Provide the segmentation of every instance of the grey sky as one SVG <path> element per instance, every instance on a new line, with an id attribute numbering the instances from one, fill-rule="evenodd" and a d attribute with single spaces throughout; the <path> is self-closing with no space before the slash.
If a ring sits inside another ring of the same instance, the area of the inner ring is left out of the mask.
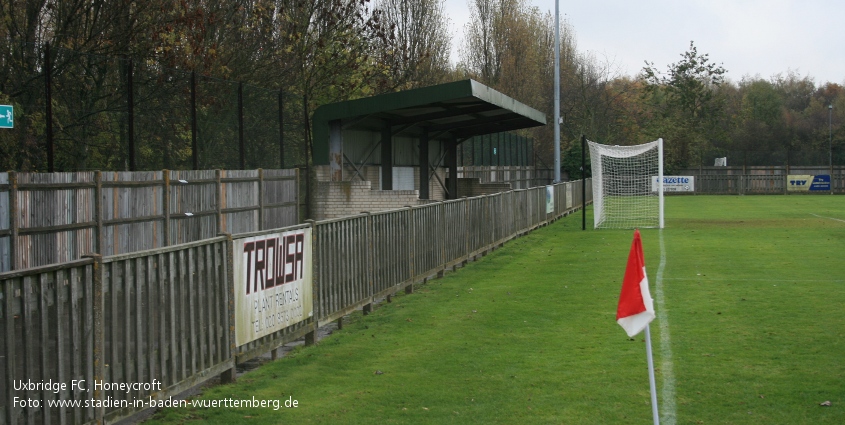
<path id="1" fill-rule="evenodd" d="M 739 82 L 745 75 L 766 78 L 792 70 L 802 76 L 811 76 L 818 85 L 830 81 L 845 85 L 845 2 L 838 0 L 658 0 L 633 1 L 611 0 L 568 1 L 560 0 L 561 20 L 568 20 L 576 35 L 578 50 L 591 52 L 600 60 L 612 62 L 621 74 L 633 76 L 641 70 L 646 59 L 664 73 L 669 64 L 677 62 L 693 40 L 700 53 L 707 53 L 714 62 L 723 64 L 731 80 Z M 445 0 L 445 11 L 451 22 L 453 37 L 452 61 L 458 61 L 457 50 L 463 39 L 463 27 L 470 17 L 467 0 Z M 554 12 L 555 0 L 527 0 L 542 11 Z"/>

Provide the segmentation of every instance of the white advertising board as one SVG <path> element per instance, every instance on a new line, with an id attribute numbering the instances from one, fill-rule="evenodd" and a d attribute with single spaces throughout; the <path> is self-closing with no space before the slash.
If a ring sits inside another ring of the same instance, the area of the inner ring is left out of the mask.
<path id="1" fill-rule="evenodd" d="M 663 176 L 663 193 L 672 192 L 694 192 L 694 176 Z M 658 192 L 658 176 L 652 176 L 652 192 Z"/>
<path id="2" fill-rule="evenodd" d="M 297 230 L 233 240 L 234 249 L 235 339 L 238 346 L 245 344 L 305 320 L 313 316 L 312 287 L 312 261 L 311 228 Z"/>

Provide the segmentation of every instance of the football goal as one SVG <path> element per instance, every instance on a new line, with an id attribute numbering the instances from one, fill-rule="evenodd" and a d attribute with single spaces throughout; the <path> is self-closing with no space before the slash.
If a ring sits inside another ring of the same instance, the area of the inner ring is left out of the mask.
<path id="1" fill-rule="evenodd" d="M 588 141 L 591 159 L 594 214 L 594 228 L 615 228 L 619 229 L 642 228 L 664 228 L 663 201 L 663 140 L 659 139 L 653 142 L 632 146 L 610 146 Z"/>

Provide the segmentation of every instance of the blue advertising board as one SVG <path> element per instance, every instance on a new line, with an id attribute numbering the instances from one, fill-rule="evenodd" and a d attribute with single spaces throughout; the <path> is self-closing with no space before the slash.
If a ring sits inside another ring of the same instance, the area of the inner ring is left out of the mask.
<path id="1" fill-rule="evenodd" d="M 787 175 L 787 190 L 794 192 L 819 191 L 831 191 L 831 179 L 830 175 Z"/>

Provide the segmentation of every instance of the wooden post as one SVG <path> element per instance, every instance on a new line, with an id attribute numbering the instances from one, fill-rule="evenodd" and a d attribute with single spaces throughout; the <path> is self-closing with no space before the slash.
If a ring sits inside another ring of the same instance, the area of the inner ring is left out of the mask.
<path id="1" fill-rule="evenodd" d="M 264 218 L 265 216 L 264 199 L 265 184 L 264 179 L 264 173 L 262 168 L 258 168 L 258 224 L 256 227 L 257 230 L 264 230 Z M 297 209 L 298 211 L 298 204 Z"/>
<path id="2" fill-rule="evenodd" d="M 105 304 L 103 295 L 104 277 L 103 257 L 99 254 L 92 254 L 83 256 L 94 260 L 92 267 L 93 313 L 93 374 L 94 382 L 90 384 L 94 386 L 92 399 L 100 401 L 104 400 L 104 395 L 102 390 L 97 388 L 94 383 L 102 383 L 105 378 L 105 358 L 104 354 L 105 346 L 104 323 Z M 94 407 L 94 420 L 96 424 L 104 424 L 105 407 Z"/>
<path id="3" fill-rule="evenodd" d="M 369 212 L 363 212 L 366 216 L 365 232 L 366 248 L 365 258 L 366 260 L 366 275 L 368 295 L 370 302 L 363 306 L 363 314 L 367 315 L 372 312 L 374 291 L 374 265 L 373 222 L 372 214 Z"/>
<path id="4" fill-rule="evenodd" d="M 216 192 L 217 196 L 216 208 L 217 230 L 219 234 L 227 231 L 226 226 L 225 228 L 222 214 L 223 204 L 225 200 L 222 183 L 222 171 L 218 169 L 215 171 L 215 175 L 217 190 Z"/>
<path id="5" fill-rule="evenodd" d="M 235 334 L 235 307 L 234 284 L 234 278 L 233 257 L 234 255 L 232 235 L 228 233 L 219 233 L 219 236 L 225 236 L 226 238 L 224 258 L 226 263 L 226 271 L 228 284 L 224 291 L 226 295 L 227 319 L 228 325 L 227 329 L 229 345 L 229 357 L 236 362 L 237 356 L 237 346 Z M 235 363 L 232 368 L 227 370 L 220 374 L 221 383 L 234 383 L 237 377 Z"/>
<path id="6" fill-rule="evenodd" d="M 18 270 L 17 263 L 18 251 L 17 253 L 19 227 L 18 218 L 17 185 L 17 172 L 11 171 L 7 173 L 10 187 L 9 194 L 9 207 L 10 231 L 10 238 L 9 242 L 10 252 L 10 270 Z"/>
<path id="7" fill-rule="evenodd" d="M 103 214 L 102 195 L 102 175 L 101 171 L 96 171 L 95 174 L 94 207 L 94 212 L 96 224 L 96 234 L 93 243 L 93 248 L 94 252 L 101 255 L 105 255 L 103 246 L 104 236 Z M 118 254 L 118 247 L 114 246 L 112 254 Z"/>
<path id="8" fill-rule="evenodd" d="M 409 245 L 409 269 L 410 281 L 405 288 L 405 293 L 409 294 L 413 293 L 416 276 L 415 273 L 415 230 L 413 217 L 414 213 L 413 207 L 407 206 L 406 228 L 408 229 L 409 233 L 408 241 Z"/>
<path id="9" fill-rule="evenodd" d="M 309 219 L 304 221 L 310 225 L 311 233 L 312 261 L 311 260 L 312 276 L 312 303 L 313 309 L 312 330 L 305 335 L 305 345 L 313 345 L 317 343 L 317 326 L 319 322 L 320 316 L 319 308 L 321 307 L 321 303 L 316 300 L 320 300 L 319 281 L 320 277 L 319 272 L 319 268 L 317 264 L 316 257 L 312 254 L 319 251 L 317 244 L 316 221 Z"/>
<path id="10" fill-rule="evenodd" d="M 436 213 L 437 218 L 436 222 L 440 225 L 441 229 L 435 229 L 435 231 L 442 231 L 442 241 L 439 248 L 440 252 L 440 269 L 437 274 L 437 278 L 441 278 L 445 275 L 447 263 L 446 247 L 449 236 L 447 227 L 445 223 L 446 219 L 446 204 L 441 202 L 438 206 Z"/>
<path id="11" fill-rule="evenodd" d="M 470 203 L 467 197 L 465 196 L 461 199 L 463 199 L 463 204 L 465 215 L 464 240 L 464 261 L 462 262 L 462 266 L 467 264 L 469 260 L 469 254 L 471 253 L 470 242 L 471 227 L 470 225 L 471 221 L 470 214 Z"/>
<path id="12" fill-rule="evenodd" d="M 164 218 L 163 238 L 164 240 L 162 246 L 167 246 L 171 245 L 170 224 L 170 196 L 171 192 L 170 181 L 170 171 L 166 169 L 162 170 L 162 174 L 164 185 L 162 206 Z"/>

